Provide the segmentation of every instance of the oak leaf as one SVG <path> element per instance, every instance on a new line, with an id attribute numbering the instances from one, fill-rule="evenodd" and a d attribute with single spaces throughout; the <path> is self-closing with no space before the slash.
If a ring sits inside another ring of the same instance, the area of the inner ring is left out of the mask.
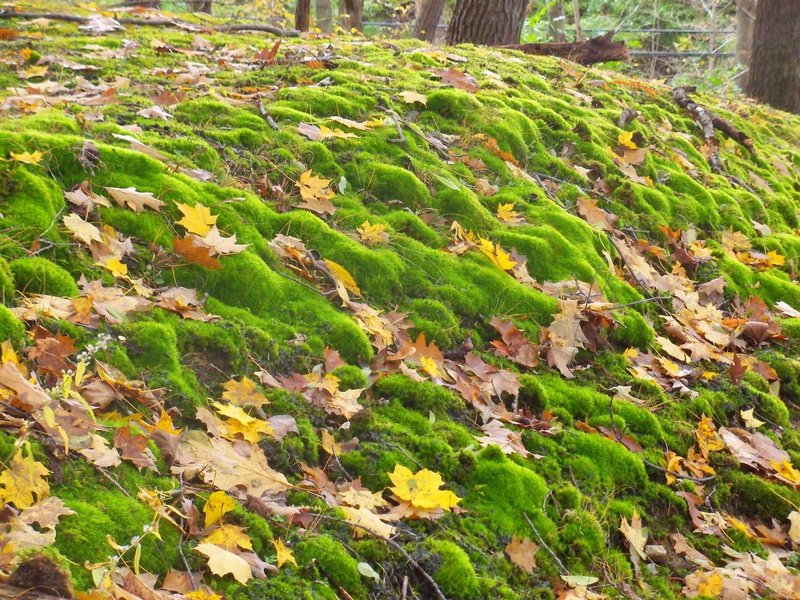
<path id="1" fill-rule="evenodd" d="M 62 218 L 65 226 L 70 232 L 74 238 L 89 246 L 94 242 L 102 242 L 103 240 L 100 230 L 94 225 L 85 221 L 77 214 L 71 213 Z"/>
<path id="2" fill-rule="evenodd" d="M 154 197 L 152 193 L 148 192 L 138 192 L 135 187 L 123 188 L 106 187 L 105 189 L 109 192 L 118 205 L 122 206 L 126 205 L 135 212 L 143 212 L 146 208 L 150 208 L 156 211 L 160 211 L 161 207 L 165 205 L 165 203 Z"/>
<path id="3" fill-rule="evenodd" d="M 222 236 L 215 224 L 203 237 L 198 238 L 199 242 L 208 248 L 212 253 L 222 255 L 232 255 L 240 253 L 248 247 L 248 244 L 237 244 L 237 239 L 235 233 L 228 237 Z"/>

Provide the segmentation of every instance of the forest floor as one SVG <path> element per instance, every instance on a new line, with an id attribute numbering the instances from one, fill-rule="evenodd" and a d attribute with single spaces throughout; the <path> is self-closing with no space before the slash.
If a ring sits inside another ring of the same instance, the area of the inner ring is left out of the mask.
<path id="1" fill-rule="evenodd" d="M 85 24 L 33 17 L 4 19 L 0 26 L 0 339 L 3 343 L 0 371 L 0 570 L 20 588 L 46 581 L 51 592 L 88 599 L 448 598 L 452 600 L 549 598 L 800 597 L 800 359 L 800 119 L 738 98 L 690 97 L 742 136 L 707 135 L 666 85 L 562 61 L 479 47 L 434 48 L 415 41 L 352 38 L 316 39 L 123 24 L 97 14 Z M 54 3 L 26 2 L 29 12 L 53 10 Z"/>

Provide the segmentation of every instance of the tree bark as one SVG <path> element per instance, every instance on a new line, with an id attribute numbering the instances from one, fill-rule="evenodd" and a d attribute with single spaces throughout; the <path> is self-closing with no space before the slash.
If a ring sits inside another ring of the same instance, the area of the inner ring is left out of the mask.
<path id="1" fill-rule="evenodd" d="M 302 32 L 309 30 L 310 22 L 310 6 L 311 0 L 297 0 L 295 11 L 295 29 Z"/>
<path id="2" fill-rule="evenodd" d="M 548 24 L 547 30 L 548 32 L 548 39 L 552 42 L 566 42 L 565 27 L 566 18 L 565 17 L 563 0 L 558 0 L 549 6 L 547 14 Z"/>
<path id="3" fill-rule="evenodd" d="M 340 16 L 344 16 L 344 27 L 349 31 L 354 29 L 360 32 L 363 28 L 362 18 L 363 8 L 363 0 L 340 0 Z"/>
<path id="4" fill-rule="evenodd" d="M 445 7 L 446 0 L 426 0 L 422 7 L 416 22 L 414 34 L 415 37 L 431 42 L 435 40 L 437 29 Z"/>
<path id="5" fill-rule="evenodd" d="M 800 0 L 759 0 L 756 9 L 756 18 L 753 48 L 746 90 L 746 94 L 777 108 L 800 114 Z"/>
<path id="6" fill-rule="evenodd" d="M 737 0 L 736 24 L 737 34 L 737 58 L 738 64 L 746 69 L 750 66 L 755 26 L 755 12 L 757 0 Z M 745 70 L 739 78 L 739 83 L 743 89 L 747 89 L 747 70 Z"/>
<path id="7" fill-rule="evenodd" d="M 323 33 L 329 33 L 332 31 L 333 15 L 331 0 L 315 0 L 316 18 L 316 23 Z"/>
<path id="8" fill-rule="evenodd" d="M 517 44 L 519 40 L 529 0 L 457 0 L 453 15 L 447 33 L 447 44 L 469 43 L 491 45 Z"/>
<path id="9" fill-rule="evenodd" d="M 212 0 L 191 0 L 189 3 L 189 8 L 191 12 L 200 12 L 204 13 L 211 14 L 212 10 Z"/>
<path id="10" fill-rule="evenodd" d="M 514 44 L 501 46 L 505 48 L 519 50 L 529 54 L 550 56 L 554 56 L 571 60 L 578 63 L 586 65 L 610 61 L 626 61 L 630 60 L 629 50 L 624 42 L 616 42 L 612 40 L 613 32 L 609 32 L 601 36 L 582 42 L 545 43 L 537 44 Z"/>

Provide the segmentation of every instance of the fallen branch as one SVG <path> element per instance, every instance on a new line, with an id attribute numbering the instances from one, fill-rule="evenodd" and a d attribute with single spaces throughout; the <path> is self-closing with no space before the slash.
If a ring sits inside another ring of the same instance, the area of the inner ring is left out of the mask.
<path id="1" fill-rule="evenodd" d="M 715 474 L 700 478 L 684 474 L 671 471 L 659 465 L 644 460 L 642 461 L 645 465 L 657 470 L 668 474 L 677 479 L 685 480 L 700 484 L 706 483 L 715 479 Z"/>
<path id="2" fill-rule="evenodd" d="M 630 61 L 630 53 L 625 43 L 612 40 L 614 32 L 609 32 L 603 35 L 581 42 L 567 42 L 518 44 L 497 46 L 501 48 L 517 50 L 533 55 L 554 56 L 567 59 L 585 65 L 611 61 Z"/>
<path id="3" fill-rule="evenodd" d="M 694 102 L 688 95 L 697 89 L 692 86 L 673 88 L 673 97 L 678 105 L 688 111 L 701 127 L 704 139 L 712 150 L 708 160 L 713 171 L 718 173 L 722 171 L 722 165 L 719 155 L 719 142 L 714 131 L 719 130 L 728 137 L 738 142 L 752 154 L 755 154 L 752 140 L 744 133 L 727 121 L 714 115 Z"/>
<path id="4" fill-rule="evenodd" d="M 284 37 L 298 37 L 300 33 L 296 30 L 285 30 L 274 26 L 263 24 L 256 24 L 238 23 L 223 25 L 198 25 L 183 21 L 159 17 L 150 19 L 127 17 L 120 17 L 114 20 L 123 25 L 162 27 L 171 27 L 194 32 L 218 32 L 225 33 L 247 31 L 265 32 Z M 18 12 L 11 9 L 0 9 L 0 19 L 46 19 L 85 24 L 90 22 L 90 17 L 61 13 L 40 13 Z"/>
<path id="5" fill-rule="evenodd" d="M 569 572 L 561 561 L 551 548 L 546 543 L 529 517 L 527 513 L 523 512 L 523 516 L 533 531 L 540 543 L 555 561 L 557 568 L 562 576 L 570 574 Z"/>

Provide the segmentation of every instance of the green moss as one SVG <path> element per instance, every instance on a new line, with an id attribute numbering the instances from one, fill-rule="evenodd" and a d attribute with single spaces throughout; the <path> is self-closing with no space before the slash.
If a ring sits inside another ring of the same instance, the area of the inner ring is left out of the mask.
<path id="1" fill-rule="evenodd" d="M 20 347 L 24 339 L 25 331 L 24 325 L 10 310 L 3 305 L 0 305 L 0 341 L 10 341 L 14 347 Z"/>
<path id="2" fill-rule="evenodd" d="M 0 256 L 0 302 L 5 305 L 10 305 L 15 295 L 15 287 L 13 274 L 7 261 Z"/>
<path id="3" fill-rule="evenodd" d="M 626 312 L 621 315 L 615 315 L 617 321 L 616 326 L 612 329 L 610 337 L 613 342 L 625 347 L 634 347 L 643 350 L 647 350 L 651 345 L 656 337 L 652 327 L 640 313 L 631 310 Z"/>
<path id="4" fill-rule="evenodd" d="M 400 374 L 386 376 L 378 380 L 373 388 L 375 393 L 383 397 L 398 400 L 408 407 L 414 409 L 422 414 L 434 413 L 436 415 L 446 414 L 449 410 L 463 406 L 463 402 L 450 391 L 427 381 L 415 382 Z"/>
<path id="5" fill-rule="evenodd" d="M 577 431 L 571 433 L 563 443 L 573 459 L 567 459 L 567 465 L 572 465 L 575 477 L 579 482 L 584 481 L 591 486 L 597 485 L 611 489 L 619 487 L 635 490 L 642 487 L 647 478 L 643 463 L 639 457 L 629 451 L 623 446 L 598 434 L 590 434 Z"/>
<path id="6" fill-rule="evenodd" d="M 468 555 L 456 544 L 450 541 L 430 538 L 425 543 L 425 548 L 436 554 L 436 567 L 432 574 L 434 579 L 444 595 L 455 600 L 472 600 L 479 597 L 479 586 L 477 577 L 473 566 Z"/>
<path id="7" fill-rule="evenodd" d="M 321 575 L 337 586 L 341 587 L 356 600 L 367 598 L 367 592 L 357 567 L 358 561 L 350 555 L 339 541 L 327 535 L 318 535 L 296 544 L 295 555 L 299 564 L 304 567 L 308 566 L 319 571 Z"/>
<path id="8" fill-rule="evenodd" d="M 10 263 L 16 288 L 20 291 L 27 294 L 37 293 L 65 297 L 73 297 L 78 295 L 78 288 L 73 277 L 62 267 L 47 259 L 40 257 L 20 258 Z"/>

